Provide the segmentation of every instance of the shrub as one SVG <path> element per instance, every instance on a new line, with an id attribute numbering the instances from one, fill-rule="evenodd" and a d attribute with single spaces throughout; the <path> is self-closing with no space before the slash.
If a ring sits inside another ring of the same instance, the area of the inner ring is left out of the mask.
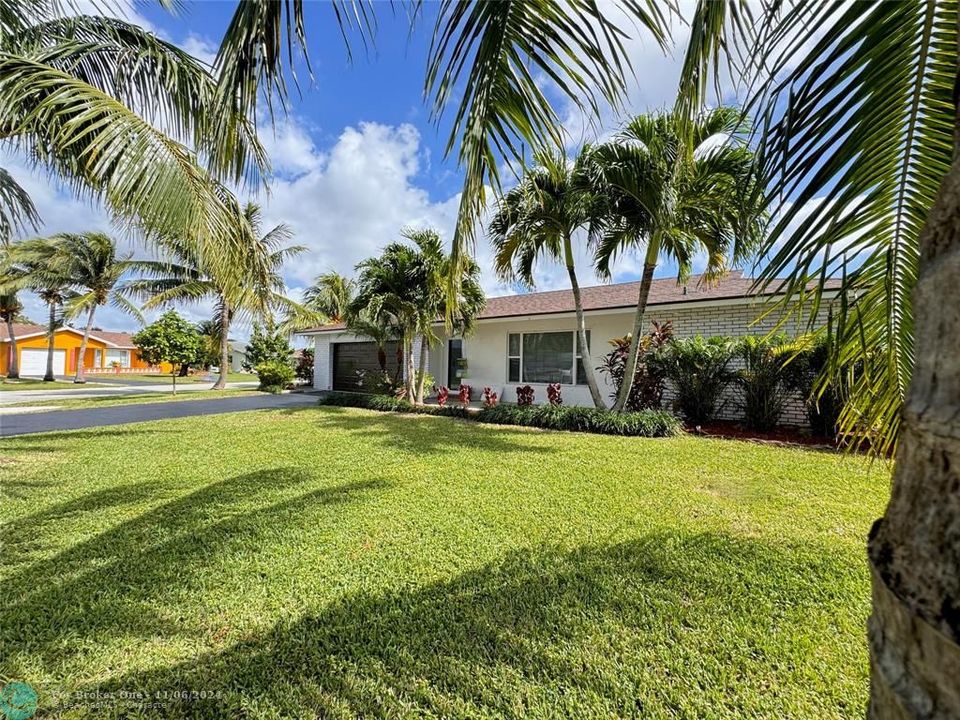
<path id="1" fill-rule="evenodd" d="M 407 412 L 460 418 L 501 425 L 524 426 L 556 430 L 576 431 L 615 435 L 646 437 L 663 437 L 679 435 L 683 432 L 681 422 L 669 412 L 658 410 L 618 413 L 588 407 L 540 406 L 523 406 L 498 404 L 473 411 L 464 407 L 444 407 L 416 406 L 401 398 L 382 396 L 332 392 L 320 399 L 320 405 L 364 408 L 380 411 Z"/>
<path id="2" fill-rule="evenodd" d="M 664 390 L 665 378 L 662 366 L 648 361 L 658 350 L 671 341 L 673 334 L 672 322 L 668 321 L 662 324 L 653 321 L 651 331 L 641 338 L 638 350 L 638 360 L 634 380 L 626 405 L 626 410 L 636 410 L 660 407 Z M 631 342 L 631 334 L 608 341 L 615 348 L 605 356 L 598 369 L 609 377 L 614 389 L 610 398 L 617 399 L 624 378 L 625 368 Z"/>
<path id="3" fill-rule="evenodd" d="M 552 383 L 547 385 L 547 395 L 550 406 L 562 406 L 562 400 L 561 387 L 559 383 Z"/>
<path id="4" fill-rule="evenodd" d="M 439 386 L 436 390 L 437 399 L 437 403 L 440 407 L 444 407 L 448 401 L 449 393 L 449 389 L 445 386 Z"/>
<path id="5" fill-rule="evenodd" d="M 312 382 L 314 373 L 314 350 L 311 348 L 306 348 L 301 351 L 296 363 L 294 371 L 297 379 L 306 382 Z"/>
<path id="6" fill-rule="evenodd" d="M 483 402 L 483 406 L 488 408 L 496 406 L 499 402 L 499 398 L 497 393 L 493 391 L 491 387 L 487 386 L 483 390 L 482 398 Z"/>
<path id="7" fill-rule="evenodd" d="M 722 394 L 735 377 L 729 366 L 735 350 L 734 344 L 727 338 L 717 337 L 706 339 L 699 337 L 675 340 L 664 346 L 650 357 L 647 362 L 652 364 L 671 381 L 676 395 L 676 407 L 690 424 L 698 425 L 712 420 L 720 409 L 719 405 Z"/>
<path id="8" fill-rule="evenodd" d="M 278 361 L 270 361 L 259 364 L 255 367 L 255 371 L 260 381 L 260 390 L 276 394 L 287 388 L 293 383 L 294 377 L 294 370 L 289 364 Z"/>
<path id="9" fill-rule="evenodd" d="M 835 438 L 839 435 L 839 419 L 843 406 L 842 384 L 835 378 L 825 383 L 832 348 L 829 337 L 821 335 L 815 338 L 805 337 L 806 343 L 787 364 L 788 384 L 791 388 L 799 392 L 804 399 L 811 431 L 820 436 Z"/>
<path id="10" fill-rule="evenodd" d="M 461 382 L 458 393 L 458 399 L 462 406 L 467 406 L 470 402 L 472 398 L 472 386 Z"/>
<path id="11" fill-rule="evenodd" d="M 534 400 L 534 389 L 529 385 L 516 387 L 517 399 L 517 405 L 523 407 L 532 405 Z"/>
<path id="12" fill-rule="evenodd" d="M 357 386 L 360 391 L 368 393 L 377 394 L 401 396 L 405 394 L 405 388 L 402 382 L 385 371 L 379 370 L 370 371 L 361 369 L 356 371 L 357 379 Z"/>
<path id="13" fill-rule="evenodd" d="M 744 368 L 736 372 L 736 381 L 742 391 L 741 409 L 743 410 L 745 427 L 756 430 L 770 430 L 778 424 L 786 401 L 789 382 L 787 363 L 794 348 L 784 336 L 769 338 L 748 336 L 738 340 L 735 353 L 744 361 Z"/>

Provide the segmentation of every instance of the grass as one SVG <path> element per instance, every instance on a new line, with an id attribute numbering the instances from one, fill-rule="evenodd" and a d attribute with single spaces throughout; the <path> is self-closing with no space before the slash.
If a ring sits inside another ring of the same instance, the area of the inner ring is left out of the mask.
<path id="1" fill-rule="evenodd" d="M 199 390 L 179 393 L 175 396 L 171 393 L 149 392 L 121 395 L 107 395 L 89 398 L 73 398 L 23 402 L 8 404 L 2 407 L 18 408 L 41 407 L 48 408 L 52 411 L 61 410 L 83 409 L 149 403 L 207 399 L 215 399 L 248 395 L 257 392 L 255 389 L 243 388 L 220 390 Z"/>
<path id="2" fill-rule="evenodd" d="M 42 390 L 50 391 L 54 390 L 58 391 L 63 390 L 84 388 L 84 384 L 77 384 L 70 381 L 55 381 L 47 382 L 37 379 L 22 378 L 14 380 L 3 378 L 0 381 L 0 392 L 7 391 Z"/>
<path id="3" fill-rule="evenodd" d="M 153 384 L 172 384 L 172 376 L 168 374 L 153 373 L 149 374 L 128 373 L 110 374 L 87 375 L 87 379 L 94 383 L 97 379 L 112 380 L 120 380 L 132 382 L 141 382 Z M 176 377 L 177 385 L 195 383 L 210 383 L 215 381 L 219 375 L 197 374 L 185 377 Z M 227 382 L 257 382 L 257 375 L 250 373 L 232 373 L 227 373 Z"/>
<path id="4" fill-rule="evenodd" d="M 240 413 L 8 439 L 0 447 L 2 601 L 0 605 L 0 676 L 28 681 L 39 691 L 42 717 L 617 717 L 862 717 L 867 698 L 868 666 L 865 636 L 870 592 L 863 544 L 871 522 L 881 511 L 889 488 L 884 467 L 831 453 L 694 437 L 639 439 L 497 427 L 444 418 L 313 407 Z"/>

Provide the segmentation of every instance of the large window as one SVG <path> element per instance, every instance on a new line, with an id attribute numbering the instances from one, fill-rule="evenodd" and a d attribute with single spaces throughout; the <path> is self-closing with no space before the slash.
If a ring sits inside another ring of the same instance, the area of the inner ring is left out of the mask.
<path id="1" fill-rule="evenodd" d="M 575 332 L 549 332 L 547 333 L 511 333 L 508 337 L 508 382 L 579 384 L 586 384 L 582 361 L 577 349 Z M 587 331 L 587 340 L 588 348 L 590 342 L 589 331 Z"/>

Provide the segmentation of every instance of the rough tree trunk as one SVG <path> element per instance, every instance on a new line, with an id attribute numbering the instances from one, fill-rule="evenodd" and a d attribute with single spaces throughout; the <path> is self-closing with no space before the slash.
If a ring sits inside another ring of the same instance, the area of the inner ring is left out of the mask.
<path id="1" fill-rule="evenodd" d="M 219 390 L 224 390 L 226 385 L 229 359 L 229 343 L 228 339 L 230 323 L 230 308 L 225 299 L 221 299 L 220 340 L 220 363 L 218 379 L 212 389 Z"/>
<path id="2" fill-rule="evenodd" d="M 565 238 L 565 254 L 566 266 L 574 299 L 577 323 L 577 345 L 580 353 L 588 387 L 595 406 L 600 409 L 606 409 L 606 403 L 601 394 L 596 381 L 595 374 L 590 355 L 587 340 L 581 294 L 575 270 L 571 242 L 568 234 Z"/>
<path id="3" fill-rule="evenodd" d="M 644 316 L 650 289 L 656 265 L 656 258 L 651 262 L 650 257 L 651 253 L 649 251 L 645 262 L 638 297 L 638 301 L 635 313 L 631 342 L 624 370 L 623 380 L 613 408 L 616 412 L 621 412 L 625 409 L 633 384 L 639 357 L 639 344 L 644 328 Z"/>
<path id="4" fill-rule="evenodd" d="M 428 349 L 426 338 L 421 335 L 421 342 L 419 356 L 419 366 L 417 369 L 416 404 L 423 404 L 424 398 L 424 388 L 426 373 L 426 369 Z"/>
<path id="5" fill-rule="evenodd" d="M 46 365 L 45 374 L 42 381 L 54 381 L 53 365 L 55 345 L 56 315 L 56 307 L 54 303 L 49 303 L 48 341 Z"/>
<path id="6" fill-rule="evenodd" d="M 413 333 L 405 333 L 403 343 L 404 347 L 405 385 L 406 390 L 405 395 L 409 402 L 415 403 L 415 372 L 413 360 Z"/>
<path id="7" fill-rule="evenodd" d="M 74 383 L 85 383 L 83 372 L 83 366 L 84 358 L 93 324 L 96 307 L 94 303 L 89 311 L 84 333 L 81 343 L 77 360 L 77 366 L 75 372 Z"/>
<path id="8" fill-rule="evenodd" d="M 873 612 L 869 622 L 871 669 L 870 717 L 874 720 L 935 719 L 960 718 L 960 480 L 960 162 L 955 151 L 954 163 L 940 190 L 920 238 L 920 274 L 914 295 L 915 367 L 905 404 L 891 498 L 883 518 L 872 528 L 869 547 L 873 592 Z"/>
<path id="9" fill-rule="evenodd" d="M 6 322 L 11 354 L 9 358 L 7 377 L 9 379 L 19 379 L 19 364 L 17 343 L 14 330 L 14 325 L 12 316 L 7 318 Z"/>

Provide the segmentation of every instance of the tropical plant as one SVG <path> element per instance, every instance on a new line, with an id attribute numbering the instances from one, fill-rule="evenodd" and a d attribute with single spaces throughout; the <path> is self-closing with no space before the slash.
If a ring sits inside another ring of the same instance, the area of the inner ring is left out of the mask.
<path id="1" fill-rule="evenodd" d="M 195 328 L 203 341 L 203 345 L 199 356 L 196 361 L 199 366 L 206 370 L 220 362 L 220 344 L 219 340 L 220 330 L 219 323 L 212 319 L 208 319 L 196 323 Z"/>
<path id="2" fill-rule="evenodd" d="M 606 209 L 603 195 L 596 193 L 596 184 L 591 181 L 591 149 L 585 146 L 572 163 L 559 151 L 540 151 L 535 154 L 535 166 L 526 170 L 519 183 L 500 198 L 489 228 L 495 252 L 495 268 L 498 275 L 505 280 L 519 279 L 529 287 L 534 287 L 534 266 L 539 258 L 562 263 L 566 268 L 572 291 L 577 322 L 577 349 L 581 357 L 590 358 L 580 288 L 575 268 L 573 244 L 577 232 L 586 232 L 602 220 Z M 594 405 L 600 409 L 606 406 L 597 384 L 592 363 L 584 361 L 582 368 Z"/>
<path id="3" fill-rule="evenodd" d="M 669 342 L 673 336 L 672 322 L 668 321 L 661 323 L 654 321 L 651 330 L 641 338 L 633 384 L 625 406 L 626 410 L 634 411 L 643 409 L 660 407 L 665 387 L 666 378 L 662 367 L 656 363 L 648 363 L 647 358 Z M 608 376 L 613 386 L 612 400 L 616 400 L 621 389 L 627 361 L 633 337 L 629 334 L 623 337 L 611 339 L 609 343 L 613 348 L 602 360 L 599 370 Z"/>
<path id="4" fill-rule="evenodd" d="M 10 353 L 6 377 L 11 380 L 19 378 L 18 350 L 14 324 L 23 307 L 15 290 L 6 292 L 0 292 L 0 318 L 6 325 L 8 341 L 10 348 Z"/>
<path id="5" fill-rule="evenodd" d="M 752 179 L 753 153 L 744 143 L 745 126 L 740 108 L 721 107 L 703 113 L 688 121 L 675 113 L 656 113 L 634 117 L 610 142 L 598 147 L 594 154 L 598 185 L 611 205 L 596 252 L 598 273 L 609 278 L 614 259 L 626 250 L 638 249 L 644 257 L 629 351 L 624 368 L 624 378 L 613 408 L 620 412 L 626 407 L 632 388 L 648 297 L 655 269 L 664 257 L 676 262 L 679 281 L 689 275 L 694 257 L 701 251 L 707 255 L 706 281 L 721 274 L 730 266 L 742 263 L 756 248 L 761 237 L 762 219 L 759 199 Z"/>
<path id="6" fill-rule="evenodd" d="M 547 385 L 546 391 L 549 404 L 553 406 L 561 406 L 563 403 L 560 383 L 551 383 Z"/>
<path id="7" fill-rule="evenodd" d="M 295 376 L 294 370 L 289 363 L 274 360 L 257 364 L 254 369 L 260 382 L 259 390 L 274 394 L 278 394 L 288 387 L 292 384 Z"/>
<path id="8" fill-rule="evenodd" d="M 261 208 L 254 203 L 247 203 L 234 225 L 239 238 L 223 252 L 230 257 L 229 267 L 223 262 L 213 265 L 209 264 L 205 255 L 194 253 L 194 244 L 177 237 L 160 241 L 170 259 L 151 263 L 139 262 L 140 272 L 153 276 L 126 283 L 121 290 L 126 293 L 146 298 L 144 309 L 158 307 L 174 302 L 194 303 L 209 300 L 214 301 L 214 319 L 218 327 L 216 338 L 220 348 L 219 373 L 214 389 L 224 389 L 229 368 L 229 333 L 232 323 L 240 317 L 272 322 L 274 311 L 294 313 L 302 317 L 309 315 L 309 311 L 286 296 L 282 269 L 284 262 L 306 250 L 303 246 L 284 246 L 292 237 L 292 229 L 282 223 L 261 235 Z M 256 363 L 248 358 L 251 367 Z"/>
<path id="9" fill-rule="evenodd" d="M 175 311 L 171 310 L 166 312 L 156 321 L 145 327 L 133 336 L 132 341 L 139 349 L 141 358 L 150 365 L 169 363 L 171 367 L 172 385 L 172 393 L 176 396 L 176 379 L 181 366 L 193 362 L 202 351 L 203 341 L 195 328 Z"/>
<path id="10" fill-rule="evenodd" d="M 832 354 L 833 337 L 831 333 L 819 333 L 798 339 L 797 349 L 789 359 L 787 366 L 790 387 L 798 392 L 804 401 L 811 430 L 817 435 L 837 439 L 839 435 L 839 416 L 844 403 L 844 383 L 842 377 L 833 376 L 829 371 L 829 365 Z"/>
<path id="11" fill-rule="evenodd" d="M 99 232 L 59 233 L 48 239 L 57 249 L 47 261 L 55 265 L 55 271 L 65 278 L 75 294 L 65 306 L 65 319 L 69 320 L 86 312 L 86 320 L 76 365 L 74 383 L 83 383 L 84 360 L 97 309 L 109 303 L 115 308 L 132 316 L 142 323 L 143 319 L 139 310 L 118 289 L 118 284 L 127 273 L 137 270 L 145 262 L 131 259 L 131 254 L 118 256 L 116 243 L 110 236 Z"/>
<path id="12" fill-rule="evenodd" d="M 445 386 L 439 386 L 436 390 L 436 397 L 437 403 L 440 407 L 444 407 L 447 403 L 449 396 L 449 389 Z"/>
<path id="13" fill-rule="evenodd" d="M 482 399 L 483 407 L 488 408 L 495 407 L 499 402 L 499 398 L 498 393 L 493 390 L 492 388 L 487 386 L 483 388 Z"/>
<path id="14" fill-rule="evenodd" d="M 517 406 L 528 406 L 533 404 L 535 392 L 533 388 L 529 385 L 525 385 L 516 387 L 517 401 Z"/>
<path id="15" fill-rule="evenodd" d="M 761 119 L 762 175 L 773 203 L 785 199 L 764 245 L 770 259 L 760 278 L 768 286 L 787 274 L 785 302 L 808 303 L 815 309 L 827 299 L 827 280 L 842 280 L 835 348 L 828 371 L 849 382 L 840 419 L 841 434 L 867 439 L 879 453 L 898 451 L 890 505 L 871 533 L 869 546 L 874 612 L 870 620 L 871 718 L 919 718 L 925 715 L 960 716 L 954 660 L 960 650 L 960 556 L 956 551 L 960 506 L 954 458 L 960 422 L 955 403 L 960 385 L 960 323 L 956 322 L 960 244 L 955 228 L 960 218 L 960 135 L 957 131 L 958 6 L 953 2 L 826 3 L 808 0 L 787 4 L 766 0 L 759 7 L 701 0 L 697 8 L 681 85 L 681 106 L 694 109 L 704 104 L 710 79 L 725 75 L 724 59 L 750 58 L 750 65 L 734 70 L 757 94 L 751 101 Z"/>
<path id="16" fill-rule="evenodd" d="M 256 138 L 254 123 L 233 98 L 218 91 L 218 82 L 207 67 L 183 50 L 143 28 L 123 20 L 81 13 L 80 2 L 3 1 L 0 6 L 0 122 L 6 144 L 77 191 L 103 200 L 117 216 L 164 235 L 190 234 L 214 262 L 229 239 L 229 214 L 215 181 L 254 180 L 267 165 L 266 157 Z M 36 215 L 26 193 L 6 171 L 0 170 L 0 234 L 8 237 L 13 229 L 36 223 Z"/>
<path id="17" fill-rule="evenodd" d="M 286 334 L 267 325 L 254 324 L 250 340 L 247 345 L 245 361 L 243 367 L 248 370 L 255 370 L 256 366 L 267 363 L 282 363 L 290 365 L 292 361 L 293 351 Z"/>
<path id="18" fill-rule="evenodd" d="M 472 387 L 465 383 L 461 383 L 458 390 L 458 399 L 461 405 L 465 408 L 471 402 L 472 396 Z"/>
<path id="19" fill-rule="evenodd" d="M 405 230 L 402 235 L 409 243 L 397 242 L 387 245 L 379 256 L 359 263 L 358 291 L 349 309 L 347 326 L 353 329 L 359 329 L 358 319 L 375 326 L 381 337 L 399 336 L 405 365 L 405 385 L 408 401 L 418 404 L 422 403 L 426 377 L 426 362 L 428 349 L 436 340 L 434 327 L 440 317 L 447 313 L 446 279 L 450 272 L 456 271 L 450 259 L 443 251 L 439 235 L 433 230 Z M 453 311 L 454 327 L 461 333 L 469 332 L 485 301 L 479 282 L 479 266 L 473 261 L 463 261 L 459 267 L 457 310 Z M 419 364 L 414 366 L 414 345 L 420 337 Z"/>
<path id="20" fill-rule="evenodd" d="M 302 348 L 297 356 L 294 371 L 297 379 L 306 383 L 312 383 L 314 375 L 314 348 Z"/>
<path id="21" fill-rule="evenodd" d="M 723 394 L 735 377 L 730 365 L 735 353 L 735 345 L 728 338 L 714 337 L 707 339 L 698 336 L 692 338 L 676 339 L 665 345 L 647 361 L 657 366 L 657 372 L 662 372 L 671 383 L 675 406 L 690 425 L 700 425 L 713 419 L 722 408 Z"/>
<path id="22" fill-rule="evenodd" d="M 305 307 L 322 316 L 328 323 L 343 323 L 347 321 L 350 306 L 356 294 L 356 282 L 352 279 L 335 272 L 320 274 L 304 292 L 301 303 Z"/>
<path id="23" fill-rule="evenodd" d="M 744 414 L 745 427 L 755 430 L 768 430 L 776 427 L 780 420 L 792 383 L 790 363 L 796 352 L 796 345 L 783 336 L 747 336 L 735 341 L 735 355 L 743 362 L 743 367 L 737 370 L 735 381 L 740 389 L 740 404 Z"/>

